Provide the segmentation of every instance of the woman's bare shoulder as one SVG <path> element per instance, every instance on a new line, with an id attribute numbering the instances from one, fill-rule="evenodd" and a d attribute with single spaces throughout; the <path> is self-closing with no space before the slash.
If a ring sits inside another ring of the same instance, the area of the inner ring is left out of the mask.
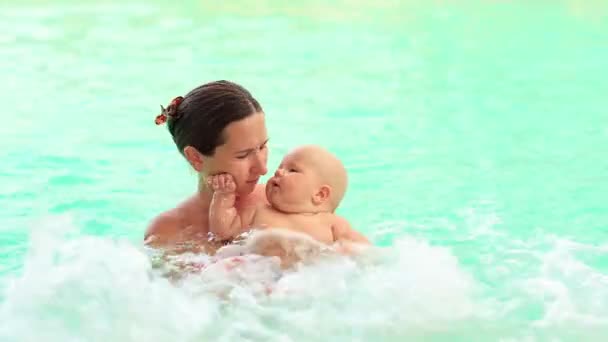
<path id="1" fill-rule="evenodd" d="M 169 210 L 158 215 L 150 221 L 144 235 L 144 243 L 147 245 L 161 245 L 177 233 L 184 227 L 185 223 L 184 211 L 183 208 L 178 207 Z"/>
<path id="2" fill-rule="evenodd" d="M 191 212 L 192 207 L 196 206 L 196 197 L 193 196 L 187 199 L 176 207 L 162 213 L 153 218 L 148 225 L 144 234 L 144 244 L 151 246 L 162 246 L 168 244 L 175 239 L 177 235 L 183 235 L 183 230 L 192 224 L 189 218 L 189 212 Z"/>

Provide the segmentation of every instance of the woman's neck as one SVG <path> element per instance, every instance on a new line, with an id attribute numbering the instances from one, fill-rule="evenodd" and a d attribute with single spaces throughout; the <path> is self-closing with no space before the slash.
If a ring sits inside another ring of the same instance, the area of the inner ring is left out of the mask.
<path id="1" fill-rule="evenodd" d="M 198 187 L 197 196 L 199 199 L 201 204 L 205 207 L 209 207 L 212 197 L 212 193 L 210 189 L 205 185 L 203 181 L 199 181 Z"/>

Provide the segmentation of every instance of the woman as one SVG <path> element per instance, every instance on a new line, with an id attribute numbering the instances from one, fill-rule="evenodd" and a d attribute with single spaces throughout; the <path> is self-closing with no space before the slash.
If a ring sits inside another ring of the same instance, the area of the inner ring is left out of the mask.
<path id="1" fill-rule="evenodd" d="M 208 176 L 223 173 L 232 175 L 236 184 L 237 199 L 236 206 L 237 211 L 265 200 L 264 186 L 258 183 L 259 178 L 267 173 L 267 147 L 268 137 L 265 122 L 265 115 L 258 101 L 243 86 L 227 81 L 214 81 L 196 88 L 183 97 L 176 97 L 165 110 L 161 105 L 162 111 L 156 118 L 156 124 L 167 123 L 169 131 L 179 151 L 198 174 L 198 188 L 195 194 L 174 208 L 162 213 L 152 220 L 145 233 L 145 244 L 151 247 L 167 249 L 194 249 L 212 254 L 221 245 L 210 236 L 208 216 L 212 192 L 205 182 Z"/>

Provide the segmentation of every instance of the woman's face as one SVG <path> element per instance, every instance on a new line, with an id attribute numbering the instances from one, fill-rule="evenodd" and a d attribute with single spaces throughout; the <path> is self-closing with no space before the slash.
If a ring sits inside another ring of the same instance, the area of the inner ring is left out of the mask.
<path id="1" fill-rule="evenodd" d="M 264 113 L 256 113 L 241 120 L 230 123 L 224 130 L 225 143 L 217 147 L 213 156 L 201 156 L 201 166 L 199 171 L 203 177 L 223 173 L 227 173 L 233 176 L 236 184 L 236 192 L 241 195 L 246 195 L 250 193 L 255 189 L 260 177 L 267 173 L 267 161 L 268 153 L 267 146 L 268 138 Z"/>

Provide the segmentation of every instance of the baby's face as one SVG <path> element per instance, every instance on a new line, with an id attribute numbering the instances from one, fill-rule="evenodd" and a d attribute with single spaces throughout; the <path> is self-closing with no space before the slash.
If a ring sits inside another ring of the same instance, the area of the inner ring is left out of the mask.
<path id="1" fill-rule="evenodd" d="M 307 153 L 298 151 L 285 156 L 278 168 L 266 184 L 266 195 L 269 202 L 278 210 L 291 213 L 310 211 L 312 204 L 312 198 L 321 186 L 315 164 Z"/>

